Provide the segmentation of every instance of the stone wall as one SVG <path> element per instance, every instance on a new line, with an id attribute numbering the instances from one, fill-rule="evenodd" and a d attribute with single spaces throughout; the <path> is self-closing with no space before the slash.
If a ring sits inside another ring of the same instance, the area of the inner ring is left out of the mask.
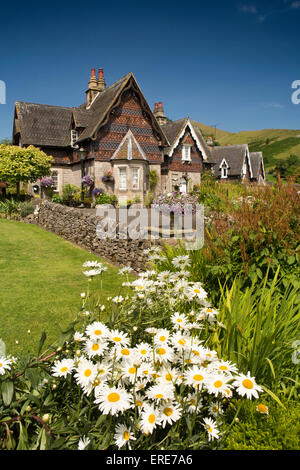
<path id="1" fill-rule="evenodd" d="M 104 259 L 120 266 L 131 266 L 137 272 L 146 271 L 148 258 L 143 251 L 151 246 L 151 242 L 146 240 L 114 239 L 108 239 L 100 240 L 96 234 L 96 227 L 100 219 L 95 215 L 95 211 L 64 206 L 59 204 L 55 204 L 51 202 L 45 201 L 39 207 L 31 221 L 44 228 L 85 249 L 98 255 Z"/>

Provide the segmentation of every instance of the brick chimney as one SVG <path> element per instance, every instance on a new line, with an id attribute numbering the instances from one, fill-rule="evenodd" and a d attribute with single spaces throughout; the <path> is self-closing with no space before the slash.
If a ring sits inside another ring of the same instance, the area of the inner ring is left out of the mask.
<path id="1" fill-rule="evenodd" d="M 164 108 L 163 110 L 162 102 L 155 102 L 154 110 L 153 113 L 157 121 L 160 125 L 162 125 L 166 124 L 167 120 L 167 118 L 164 113 Z"/>
<path id="2" fill-rule="evenodd" d="M 98 91 L 103 91 L 106 87 L 106 86 L 103 73 L 103 68 L 99 68 L 98 71 L 98 78 L 97 82 L 98 86 Z"/>
<path id="3" fill-rule="evenodd" d="M 91 68 L 91 74 L 88 86 L 88 90 L 86 92 L 86 106 L 89 106 L 99 92 L 102 92 L 105 88 L 106 87 L 103 75 L 103 69 L 99 69 L 99 71 L 98 80 L 96 76 L 95 68 Z"/>

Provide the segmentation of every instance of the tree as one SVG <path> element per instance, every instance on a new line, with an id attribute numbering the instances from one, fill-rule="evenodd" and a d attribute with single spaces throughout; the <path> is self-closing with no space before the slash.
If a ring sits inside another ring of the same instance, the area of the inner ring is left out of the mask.
<path id="1" fill-rule="evenodd" d="M 20 193 L 20 182 L 33 182 L 41 178 L 41 177 L 50 175 L 51 171 L 51 165 L 53 162 L 53 157 L 49 156 L 38 148 L 31 146 L 24 148 L 17 146 L 1 144 L 0 147 L 0 180 L 16 184 L 18 197 Z"/>
<path id="2" fill-rule="evenodd" d="M 8 145 L 12 145 L 12 143 L 10 138 L 4 138 L 0 140 L 0 146 L 1 144 Z"/>

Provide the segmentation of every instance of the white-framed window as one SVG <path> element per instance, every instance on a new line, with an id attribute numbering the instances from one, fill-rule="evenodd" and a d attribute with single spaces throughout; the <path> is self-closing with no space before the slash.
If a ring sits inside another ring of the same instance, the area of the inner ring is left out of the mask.
<path id="1" fill-rule="evenodd" d="M 191 161 L 191 146 L 189 145 L 183 145 L 182 150 L 182 161 Z"/>
<path id="2" fill-rule="evenodd" d="M 77 141 L 78 137 L 78 133 L 77 131 L 72 129 L 71 132 L 71 146 L 72 148 L 76 148 L 79 146 L 74 143 Z"/>
<path id="3" fill-rule="evenodd" d="M 139 168 L 132 168 L 132 189 L 138 190 L 139 188 Z"/>
<path id="4" fill-rule="evenodd" d="M 228 169 L 226 164 L 224 162 L 221 168 L 221 178 L 227 178 L 228 176 Z"/>
<path id="5" fill-rule="evenodd" d="M 53 190 L 54 192 L 58 192 L 58 173 L 57 171 L 53 171 L 51 176 L 53 180 Z"/>
<path id="6" fill-rule="evenodd" d="M 119 167 L 119 189 L 122 190 L 126 190 L 127 188 L 127 174 L 126 167 Z"/>
<path id="7" fill-rule="evenodd" d="M 226 160 L 224 159 L 223 159 L 219 167 L 221 172 L 221 179 L 229 178 L 228 177 L 228 171 L 229 165 L 228 165 Z"/>

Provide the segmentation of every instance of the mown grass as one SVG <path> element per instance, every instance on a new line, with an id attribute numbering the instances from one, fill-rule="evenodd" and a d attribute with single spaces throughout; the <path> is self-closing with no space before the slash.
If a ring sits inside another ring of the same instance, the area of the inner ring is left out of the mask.
<path id="1" fill-rule="evenodd" d="M 74 318 L 78 312 L 81 305 L 80 293 L 86 291 L 87 285 L 87 279 L 83 274 L 82 264 L 88 260 L 101 260 L 97 256 L 77 247 L 53 234 L 45 231 L 37 226 L 0 218 L 0 337 L 6 344 L 8 354 L 16 354 L 30 352 L 36 352 L 41 334 L 44 330 L 47 335 L 46 344 L 50 344 L 57 339 L 59 332 L 58 324 L 64 329 Z M 104 275 L 102 287 L 105 296 L 114 296 L 120 294 L 122 278 L 118 274 L 118 268 L 104 263 L 108 268 Z M 100 282 L 99 279 L 92 282 Z"/>

